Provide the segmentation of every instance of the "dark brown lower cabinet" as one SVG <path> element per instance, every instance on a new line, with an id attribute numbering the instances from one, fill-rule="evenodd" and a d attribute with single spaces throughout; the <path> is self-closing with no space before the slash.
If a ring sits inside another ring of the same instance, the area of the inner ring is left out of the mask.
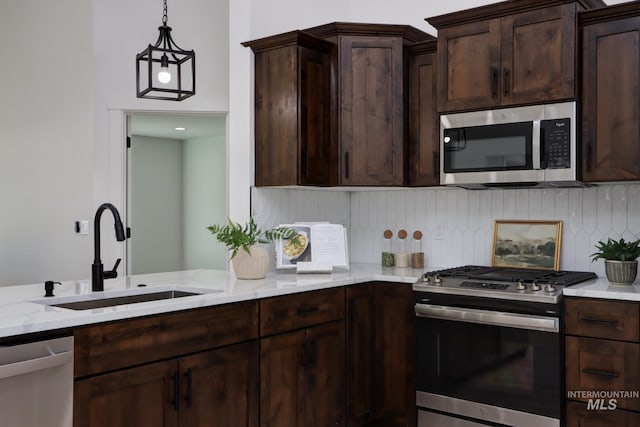
<path id="1" fill-rule="evenodd" d="M 257 427 L 258 420 L 258 340 L 199 353 L 192 355 L 121 370 L 76 381 L 74 398 L 75 418 L 74 424 L 79 427 L 175 427 L 217 426 Z"/>
<path id="2" fill-rule="evenodd" d="M 373 426 L 400 427 L 416 425 L 415 380 L 415 332 L 414 295 L 410 284 L 386 283 L 371 283 L 347 287 L 347 414 L 349 426 Z"/>
<path id="3" fill-rule="evenodd" d="M 259 375 L 259 350 L 258 340 L 188 356 L 180 359 L 181 382 L 185 391 L 183 405 L 180 409 L 180 426 L 224 426 L 257 427 L 259 411 L 258 387 Z"/>
<path id="4" fill-rule="evenodd" d="M 260 364 L 260 425 L 267 427 L 312 427 L 345 426 L 344 405 L 344 321 L 335 321 L 328 323 L 261 339 Z"/>
<path id="5" fill-rule="evenodd" d="M 174 376 L 178 369 L 178 360 L 170 360 L 141 366 L 77 381 L 74 390 L 74 426 L 79 427 L 127 427 L 150 426 L 167 427 L 178 426 L 178 413 L 171 402 L 175 400 Z"/>
<path id="6" fill-rule="evenodd" d="M 586 403 L 582 403 L 567 401 L 567 420 L 566 427 L 635 427 L 640 425 L 640 414 L 632 412 L 619 410 L 614 411 L 604 410 L 589 410 Z"/>

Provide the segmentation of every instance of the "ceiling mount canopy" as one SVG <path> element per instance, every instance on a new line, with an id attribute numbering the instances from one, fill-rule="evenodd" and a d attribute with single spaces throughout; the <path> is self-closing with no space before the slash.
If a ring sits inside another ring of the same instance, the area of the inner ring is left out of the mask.
<path id="1" fill-rule="evenodd" d="M 195 94 L 195 52 L 191 50 L 184 50 L 177 46 L 171 36 L 171 27 L 167 26 L 167 0 L 164 0 L 162 26 L 158 27 L 159 36 L 154 45 L 150 45 L 136 56 L 136 76 L 137 98 L 181 101 Z"/>

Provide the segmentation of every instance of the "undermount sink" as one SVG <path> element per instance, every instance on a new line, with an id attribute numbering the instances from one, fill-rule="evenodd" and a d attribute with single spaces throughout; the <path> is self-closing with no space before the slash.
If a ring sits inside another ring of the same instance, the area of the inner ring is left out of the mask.
<path id="1" fill-rule="evenodd" d="M 60 297 L 48 299 L 42 299 L 30 302 L 61 308 L 75 310 L 86 310 L 155 301 L 180 298 L 219 292 L 223 290 L 191 288 L 177 286 L 167 287 L 150 288 L 94 293 L 85 295 L 70 297 Z"/>

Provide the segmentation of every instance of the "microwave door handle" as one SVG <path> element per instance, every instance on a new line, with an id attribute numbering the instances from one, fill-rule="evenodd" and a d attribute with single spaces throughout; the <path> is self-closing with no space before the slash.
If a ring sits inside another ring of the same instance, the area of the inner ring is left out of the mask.
<path id="1" fill-rule="evenodd" d="M 533 120 L 532 149 L 532 166 L 535 171 L 541 169 L 542 147 L 541 148 L 542 142 L 541 120 Z"/>

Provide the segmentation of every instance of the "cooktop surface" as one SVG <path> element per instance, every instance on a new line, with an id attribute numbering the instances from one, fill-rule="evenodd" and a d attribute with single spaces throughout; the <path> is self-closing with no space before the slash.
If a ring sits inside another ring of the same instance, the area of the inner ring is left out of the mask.
<path id="1" fill-rule="evenodd" d="M 563 287 L 572 285 L 597 278 L 594 272 L 562 271 L 466 265 L 458 267 L 428 272 L 423 275 L 414 286 L 414 290 L 482 297 L 553 303 L 557 303 L 560 299 Z"/>

